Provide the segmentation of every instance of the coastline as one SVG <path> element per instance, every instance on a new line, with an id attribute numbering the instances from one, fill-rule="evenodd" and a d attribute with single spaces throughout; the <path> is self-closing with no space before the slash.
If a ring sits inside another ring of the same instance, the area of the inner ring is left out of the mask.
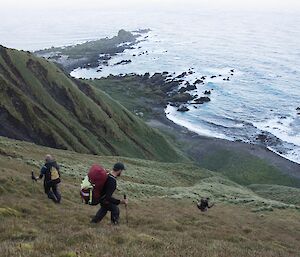
<path id="1" fill-rule="evenodd" d="M 218 151 L 233 151 L 237 153 L 246 153 L 264 160 L 269 164 L 274 166 L 279 169 L 283 173 L 292 176 L 296 178 L 300 178 L 300 165 L 281 156 L 263 146 L 236 141 L 232 141 L 224 139 L 202 136 L 186 128 L 175 123 L 167 118 L 162 107 L 160 108 L 155 109 L 160 110 L 155 117 L 146 122 L 148 125 L 174 137 L 183 148 L 186 153 L 197 163 L 200 164 L 203 157 L 217 152 Z"/>
<path id="2" fill-rule="evenodd" d="M 200 135 L 184 127 L 173 122 L 166 117 L 165 109 L 169 102 L 177 104 L 178 99 L 185 103 L 185 97 L 179 98 L 175 89 L 175 96 L 167 95 L 170 90 L 178 88 L 178 81 L 165 82 L 165 77 L 169 73 L 157 73 L 150 77 L 149 73 L 144 75 L 132 74 L 104 77 L 97 79 L 92 79 L 88 80 L 89 83 L 105 92 L 147 123 L 151 127 L 160 130 L 163 134 L 167 136 L 171 143 L 178 147 L 183 153 L 201 166 L 203 166 L 203 159 L 207 158 L 211 155 L 217 155 L 222 156 L 221 151 L 230 152 L 237 158 L 241 153 L 260 160 L 264 162 L 265 167 L 272 166 L 278 170 L 281 174 L 286 174 L 299 179 L 300 177 L 300 165 L 283 157 L 268 149 L 266 146 L 252 143 L 248 143 L 240 141 L 232 141 Z M 252 169 L 260 168 L 259 166 Z M 126 83 L 126 88 L 123 84 Z"/>
<path id="3" fill-rule="evenodd" d="M 207 76 L 203 76 L 201 79 L 197 78 L 193 81 L 184 80 L 185 77 L 194 73 L 193 68 L 176 75 L 166 72 L 156 73 L 151 76 L 148 72 L 143 75 L 130 74 L 115 76 L 109 76 L 108 81 L 116 79 L 121 82 L 125 79 L 129 79 L 135 82 L 140 82 L 144 84 L 142 87 L 146 88 L 147 85 L 151 85 L 150 101 L 146 101 L 144 107 L 152 110 L 148 113 L 140 110 L 141 104 L 135 109 L 130 110 L 136 114 L 142 116 L 146 113 L 147 117 L 142 117 L 151 127 L 159 129 L 164 133 L 176 138 L 176 142 L 181 145 L 181 149 L 196 162 L 200 164 L 203 157 L 221 151 L 233 151 L 237 153 L 242 152 L 259 158 L 281 170 L 283 173 L 288 174 L 294 177 L 300 178 L 300 164 L 291 161 L 269 149 L 264 144 L 247 143 L 239 140 L 235 141 L 226 139 L 200 135 L 181 125 L 177 124 L 168 118 L 165 112 L 166 105 L 171 102 L 179 111 L 183 112 L 188 111 L 187 103 L 197 105 L 210 101 L 210 91 L 205 91 L 204 95 L 200 97 L 190 92 L 196 89 L 197 84 L 203 84 Z M 93 53 L 89 59 L 83 61 L 84 65 L 81 64 L 82 59 L 75 57 L 72 68 L 83 68 L 87 65 L 91 68 L 98 68 L 97 72 L 101 72 L 101 67 L 99 70 L 97 54 Z M 117 48 L 117 44 L 112 43 L 113 54 L 110 52 L 103 57 L 106 65 L 107 60 L 111 58 L 115 53 L 119 51 L 123 52 L 126 48 L 130 48 L 138 43 L 135 39 L 139 36 L 134 36 L 128 32 L 128 40 L 124 40 L 122 36 L 122 41 L 132 42 L 130 44 L 121 49 Z M 212 79 L 221 76 L 221 80 L 229 81 L 231 78 L 216 74 L 210 77 Z M 126 64 L 132 61 L 125 59 L 114 65 Z M 133 31 L 139 35 L 150 31 L 146 30 Z M 69 62 L 69 58 L 68 65 L 61 63 L 68 72 L 70 71 Z M 139 94 L 144 99 L 149 97 L 147 95 Z M 235 70 L 231 69 L 229 72 L 234 75 Z M 266 135 L 258 135 L 265 140 Z M 129 109 L 122 100 L 117 99 Z M 84 50 L 81 54 L 83 59 L 85 55 Z M 107 78 L 102 78 L 94 80 L 106 80 Z M 96 58 L 94 62 L 91 62 L 91 58 Z M 55 49 L 47 49 L 49 52 Z M 100 39 L 103 40 L 112 40 L 110 39 Z M 112 95 L 113 99 L 116 96 Z"/>

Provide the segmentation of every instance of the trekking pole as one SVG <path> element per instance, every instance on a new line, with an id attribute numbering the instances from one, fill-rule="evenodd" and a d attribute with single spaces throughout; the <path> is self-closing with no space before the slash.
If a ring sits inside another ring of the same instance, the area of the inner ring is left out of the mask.
<path id="1" fill-rule="evenodd" d="M 34 184 L 34 182 L 37 182 L 37 180 L 35 176 L 33 170 L 31 173 L 31 178 Z"/>
<path id="2" fill-rule="evenodd" d="M 34 182 L 37 182 L 37 180 L 35 176 L 33 170 L 31 173 L 31 177 L 33 185 L 33 192 L 35 192 L 35 189 Z"/>
<path id="3" fill-rule="evenodd" d="M 127 204 L 125 204 L 126 216 L 126 223 L 128 227 L 128 213 Z M 125 193 L 124 195 L 124 199 L 125 201 L 127 197 Z"/>

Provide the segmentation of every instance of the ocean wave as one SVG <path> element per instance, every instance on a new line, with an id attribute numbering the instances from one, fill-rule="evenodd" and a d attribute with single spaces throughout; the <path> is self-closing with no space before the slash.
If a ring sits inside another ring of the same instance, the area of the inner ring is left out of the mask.
<path id="1" fill-rule="evenodd" d="M 253 125 L 254 126 L 263 131 L 266 131 L 274 135 L 280 139 L 285 142 L 291 143 L 295 145 L 300 146 L 300 131 L 297 133 L 295 129 L 292 124 L 294 123 L 296 119 L 300 119 L 300 117 L 295 116 L 293 117 L 286 117 L 282 116 L 284 117 L 276 117 L 269 119 L 265 121 L 258 122 L 254 122 Z"/>

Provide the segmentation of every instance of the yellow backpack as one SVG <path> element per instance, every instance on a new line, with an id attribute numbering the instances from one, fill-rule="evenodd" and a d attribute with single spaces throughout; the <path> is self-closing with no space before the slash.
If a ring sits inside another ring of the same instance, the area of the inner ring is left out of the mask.
<path id="1" fill-rule="evenodd" d="M 60 175 L 58 169 L 54 167 L 51 167 L 50 174 L 51 172 L 51 181 L 57 184 L 58 183 L 60 183 Z"/>

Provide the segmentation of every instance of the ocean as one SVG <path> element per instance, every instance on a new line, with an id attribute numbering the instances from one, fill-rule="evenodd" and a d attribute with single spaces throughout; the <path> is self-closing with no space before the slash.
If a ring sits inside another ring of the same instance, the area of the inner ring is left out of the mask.
<path id="1" fill-rule="evenodd" d="M 93 78 L 115 74 L 136 73 L 141 74 L 167 71 L 176 76 L 190 69 L 195 72 L 184 79 L 192 83 L 197 79 L 206 76 L 205 84 L 197 86 L 193 93 L 203 97 L 205 89 L 211 91 L 209 97 L 211 101 L 202 105 L 189 105 L 189 112 L 178 112 L 176 107 L 168 106 L 165 111 L 168 118 L 181 125 L 201 135 L 264 145 L 278 154 L 300 164 L 300 14 L 295 11 L 242 11 L 226 9 L 217 10 L 190 8 L 187 5 L 186 9 L 153 9 L 145 11 L 125 10 L 66 10 L 54 11 L 44 10 L 32 13 L 26 12 L 12 15 L 4 10 L 0 10 L 2 21 L 0 28 L 0 44 L 9 47 L 31 51 L 56 46 L 70 45 L 116 35 L 119 29 L 134 30 L 148 28 L 152 29 L 136 47 L 112 58 L 108 63 L 113 64 L 125 59 L 132 60 L 130 64 L 104 67 L 100 73 L 94 69 L 76 69 L 70 74 L 75 77 Z M 223 79 L 229 77 L 229 81 Z"/>

